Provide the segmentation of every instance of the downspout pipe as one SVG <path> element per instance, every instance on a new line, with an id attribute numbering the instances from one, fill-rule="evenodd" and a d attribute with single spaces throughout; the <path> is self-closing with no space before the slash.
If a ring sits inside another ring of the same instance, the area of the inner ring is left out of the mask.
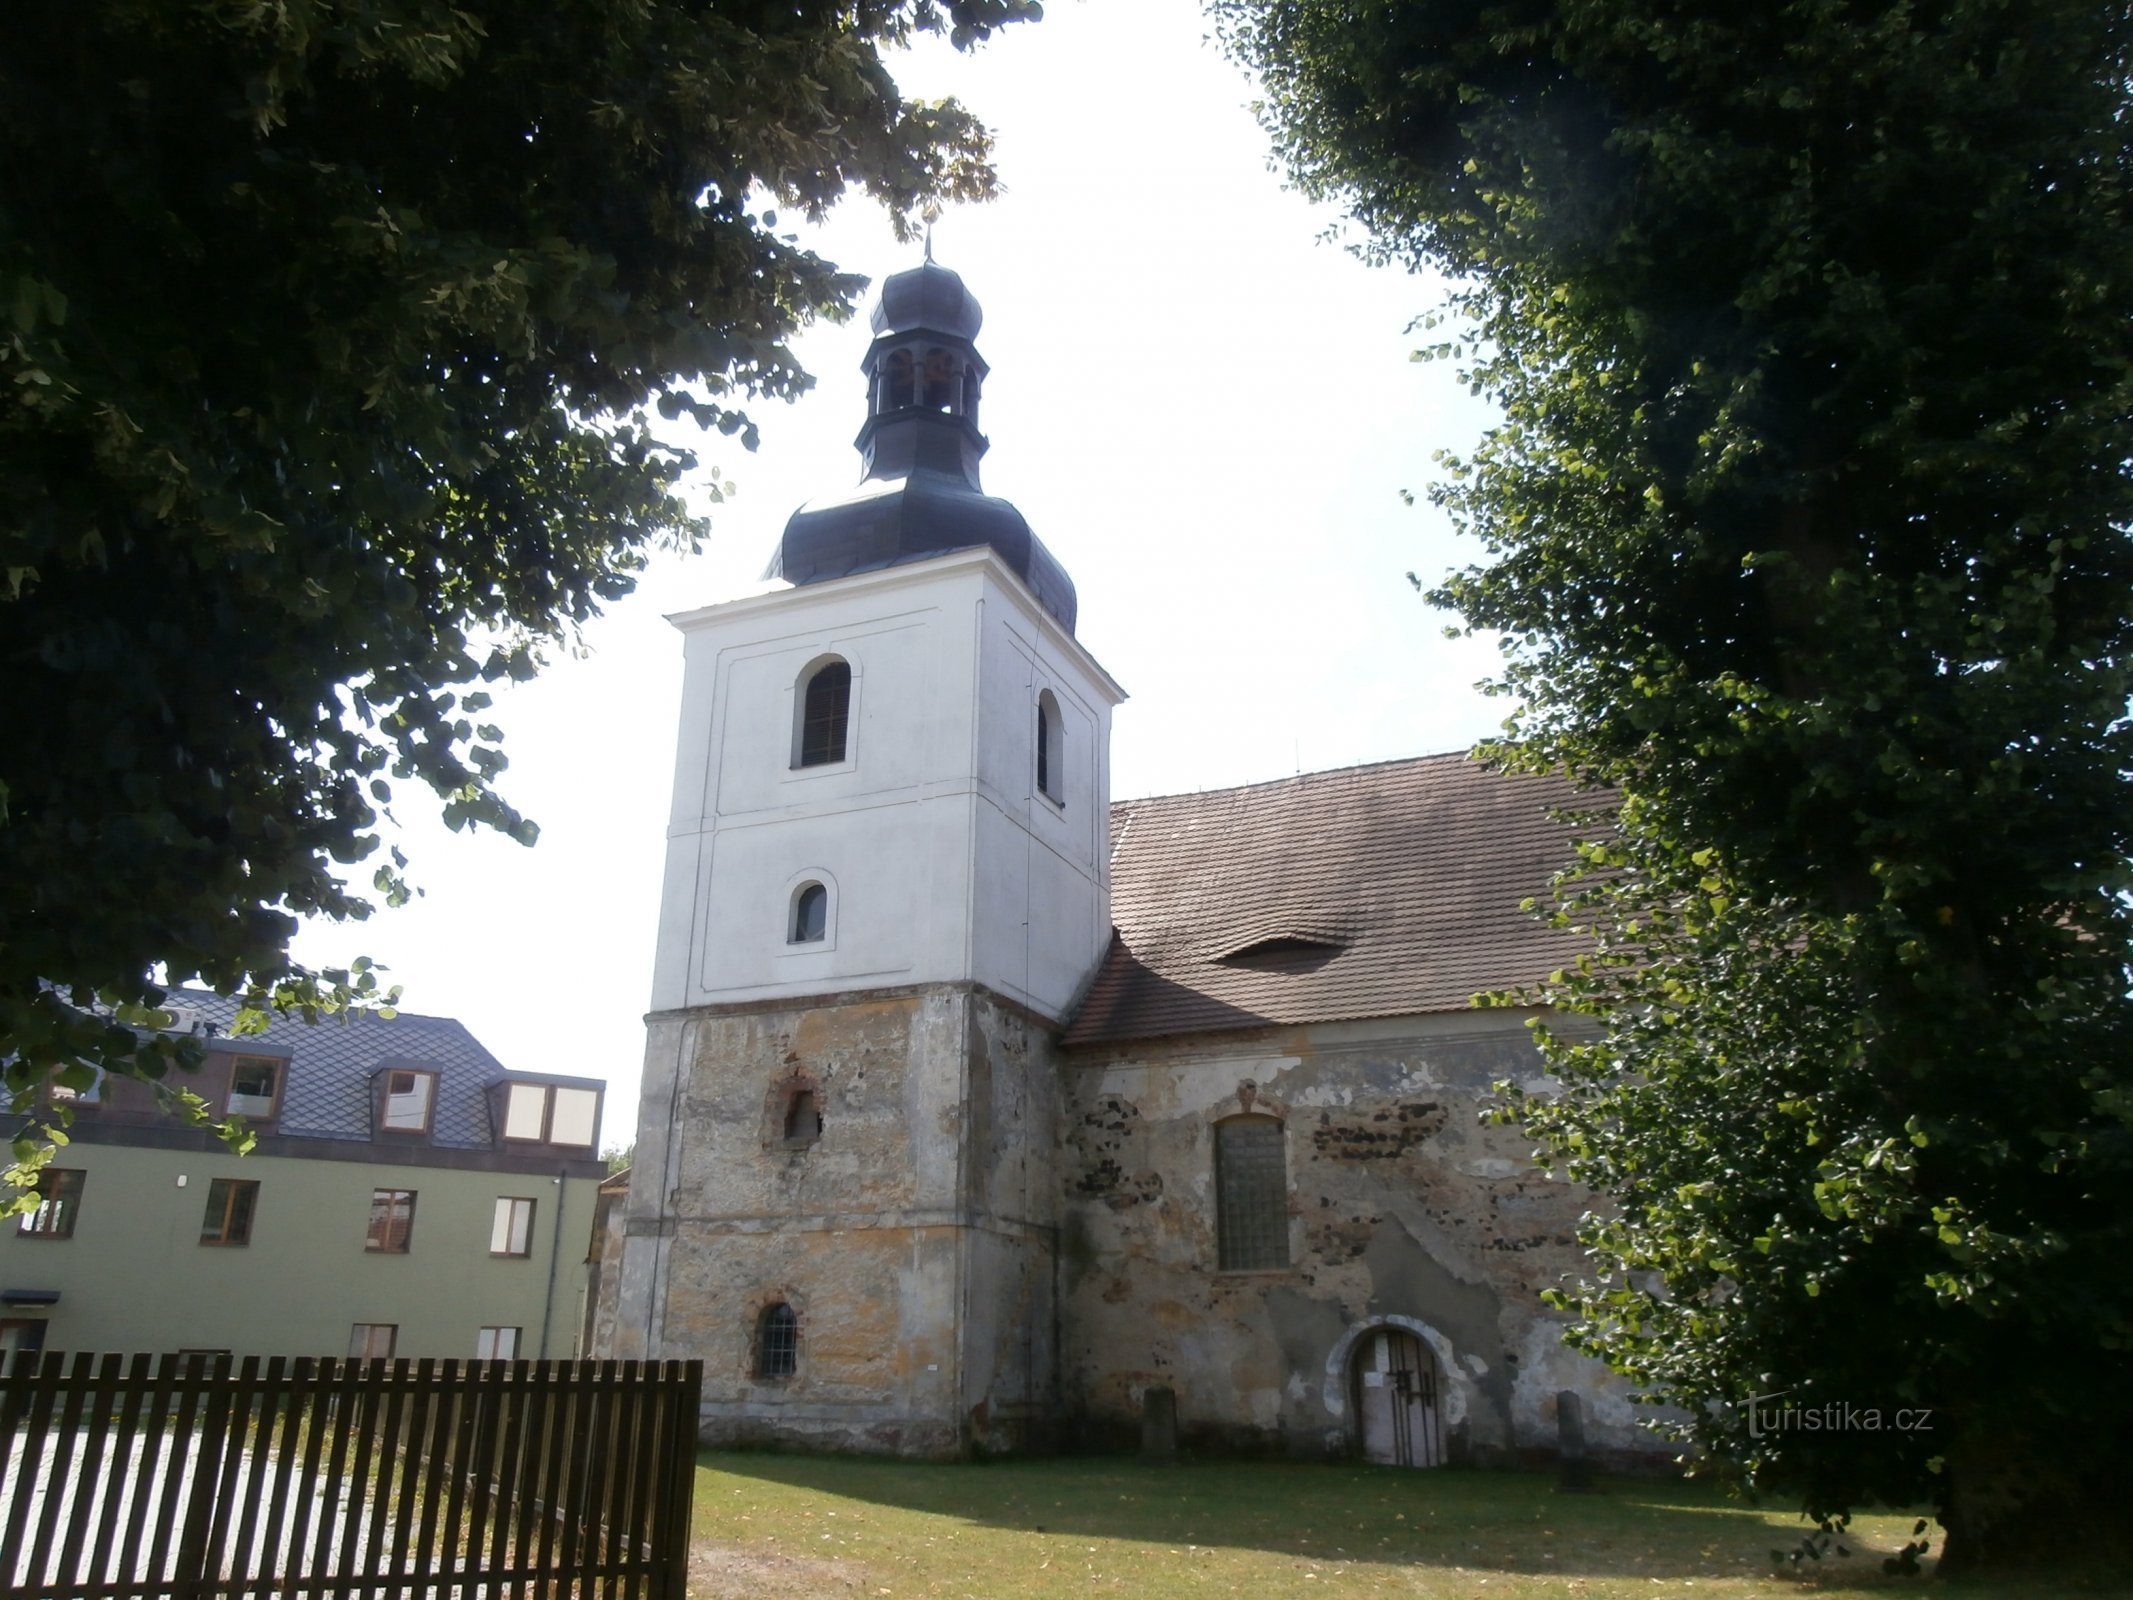
<path id="1" fill-rule="evenodd" d="M 553 1316 L 554 1298 L 559 1271 L 563 1216 L 567 1200 L 567 1168 L 560 1168 L 555 1180 L 556 1194 L 550 1256 L 538 1354 L 538 1359 L 548 1359 L 548 1348 Z"/>

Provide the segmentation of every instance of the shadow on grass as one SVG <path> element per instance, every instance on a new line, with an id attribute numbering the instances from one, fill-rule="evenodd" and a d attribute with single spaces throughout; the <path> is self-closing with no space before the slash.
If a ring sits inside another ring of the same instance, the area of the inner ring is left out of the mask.
<path id="1" fill-rule="evenodd" d="M 1771 1552 L 1796 1548 L 1809 1526 L 1789 1512 L 1731 1501 L 1718 1487 L 1672 1480 L 1602 1479 L 1595 1494 L 1562 1495 L 1549 1474 L 1448 1469 L 1421 1472 L 1347 1465 L 1208 1463 L 1156 1466 L 1115 1458 L 1056 1458 L 967 1465 L 930 1465 L 866 1459 L 726 1453 L 701 1456 L 701 1465 L 734 1478 L 977 1525 L 1005 1534 L 1111 1540 L 1155 1547 L 1247 1550 L 1328 1562 L 1430 1566 L 1474 1572 L 1589 1579 L 1769 1581 L 1782 1573 Z M 1879 1563 L 1910 1534 L 1911 1517 L 1893 1513 L 1860 1519 L 1847 1542 L 1853 1555 L 1810 1564 L 1805 1581 L 1817 1589 L 1923 1593 L 1919 1579 L 1885 1578 Z M 1964 1586 L 1966 1596 L 2036 1595 L 2034 1584 Z M 2128 1594 L 2074 1579 L 2051 1593 Z"/>

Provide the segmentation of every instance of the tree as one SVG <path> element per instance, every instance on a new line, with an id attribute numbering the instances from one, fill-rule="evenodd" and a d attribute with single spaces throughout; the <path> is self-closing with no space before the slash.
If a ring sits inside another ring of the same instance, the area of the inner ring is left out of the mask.
<path id="1" fill-rule="evenodd" d="M 152 1032 L 166 983 L 198 978 L 222 992 L 313 1008 L 375 988 L 369 974 L 306 974 L 288 956 L 298 917 L 364 917 L 373 900 L 348 874 L 377 854 L 379 816 L 411 782 L 435 791 L 451 824 L 535 834 L 494 787 L 505 763 L 483 685 L 531 674 L 541 651 L 627 591 L 648 550 L 705 532 L 678 492 L 692 455 L 657 436 L 651 410 L 755 441 L 742 403 L 807 386 L 785 342 L 810 317 L 845 317 L 863 283 L 779 234 L 779 207 L 816 216 L 851 186 L 881 201 L 906 234 L 918 207 L 991 193 L 985 130 L 959 105 L 904 102 L 879 55 L 917 30 L 950 31 L 962 46 L 1039 9 L 1034 0 L 811 0 L 780 7 L 653 0 L 331 0 L 291 7 L 232 0 L 88 0 L 0 14 L 0 864 L 0 1057 L 18 1110 L 54 1072 L 82 1081 L 96 1067 L 156 1076 L 194 1047 Z M 406 894 L 396 851 L 368 885 L 388 903 Z"/>
<path id="2" fill-rule="evenodd" d="M 1688 1440 L 1821 1513 L 1930 1496 L 1949 1530 L 1942 1568 L 2008 1558 L 2094 1498 L 2133 1414 L 2129 1079 L 2129 694 L 2133 233 L 2127 222 L 2129 17 L 2090 0 L 1438 1 L 1217 0 L 1227 46 L 1263 77 L 1265 122 L 1300 185 L 1346 203 L 1378 257 L 1453 273 L 1472 380 L 1504 404 L 1504 420 L 1437 494 L 1494 559 L 1451 580 L 1438 598 L 1504 638 L 1515 764 L 1565 770 L 1621 798 L 1559 913 L 1593 929 L 1593 956 L 1549 986 L 1553 1004 L 1606 1026 L 1546 1040 L 1562 1092 L 1508 1100 L 1551 1159 L 1613 1200 L 1585 1226 L 1601 1271 L 1568 1292 L 1582 1344 L 1679 1409 Z M 1851 1428 L 1786 1431 L 1808 1408 L 1850 1404 Z"/>

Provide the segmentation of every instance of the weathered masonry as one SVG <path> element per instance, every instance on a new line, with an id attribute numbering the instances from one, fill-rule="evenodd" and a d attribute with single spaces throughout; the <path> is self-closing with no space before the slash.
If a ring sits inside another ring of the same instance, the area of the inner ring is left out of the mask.
<path id="1" fill-rule="evenodd" d="M 1145 1409 L 1172 1401 L 1187 1442 L 1426 1464 L 1548 1449 L 1560 1392 L 1581 1392 L 1594 1445 L 1623 1453 L 1649 1444 L 1606 1374 L 1567 1353 L 1539 1293 L 1578 1263 L 1572 1227 L 1588 1198 L 1533 1168 L 1522 1141 L 1475 1116 L 1489 1082 L 1540 1070 L 1518 1014 L 1471 1010 L 1471 995 L 1538 977 L 1568 949 L 1517 909 L 1568 856 L 1560 785 L 1489 774 L 1452 755 L 1114 806 L 1109 799 L 1109 719 L 1125 695 L 1075 638 L 1075 588 L 1017 510 L 981 490 L 979 309 L 956 275 L 930 262 L 888 280 L 874 315 L 859 487 L 794 513 L 772 565 L 793 587 L 675 617 L 686 643 L 682 721 L 636 1163 L 598 1319 L 608 1355 L 704 1361 L 704 1438 L 943 1456 L 1135 1436 Z"/>

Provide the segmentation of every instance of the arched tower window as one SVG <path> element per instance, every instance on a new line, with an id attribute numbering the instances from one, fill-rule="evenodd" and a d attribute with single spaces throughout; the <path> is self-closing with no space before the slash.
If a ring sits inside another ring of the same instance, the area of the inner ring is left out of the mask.
<path id="1" fill-rule="evenodd" d="M 1282 1122 L 1267 1116 L 1233 1117 L 1214 1126 L 1218 1265 L 1223 1270 L 1281 1269 L 1289 1266 L 1285 1133 Z"/>
<path id="2" fill-rule="evenodd" d="M 779 1302 L 764 1308 L 758 1317 L 756 1344 L 755 1374 L 759 1379 L 791 1378 L 797 1372 L 797 1317 L 789 1303 Z"/>
<path id="3" fill-rule="evenodd" d="M 1048 688 L 1038 695 L 1035 735 L 1038 791 L 1055 804 L 1063 806 L 1065 798 L 1063 728 L 1058 701 Z"/>
<path id="4" fill-rule="evenodd" d="M 832 657 L 815 668 L 806 681 L 802 693 L 794 765 L 800 767 L 840 763 L 846 758 L 852 675 L 848 662 Z"/>
<path id="5" fill-rule="evenodd" d="M 956 394 L 956 364 L 950 351 L 937 346 L 928 349 L 924 360 L 922 405 L 928 410 L 953 411 Z"/>
<path id="6" fill-rule="evenodd" d="M 914 402 L 914 361 L 910 350 L 900 349 L 890 353 L 883 367 L 882 392 L 880 409 L 885 412 L 911 406 Z"/>
<path id="7" fill-rule="evenodd" d="M 800 886 L 793 896 L 788 942 L 794 944 L 818 942 L 825 938 L 827 929 L 828 892 L 821 882 L 810 882 Z"/>

